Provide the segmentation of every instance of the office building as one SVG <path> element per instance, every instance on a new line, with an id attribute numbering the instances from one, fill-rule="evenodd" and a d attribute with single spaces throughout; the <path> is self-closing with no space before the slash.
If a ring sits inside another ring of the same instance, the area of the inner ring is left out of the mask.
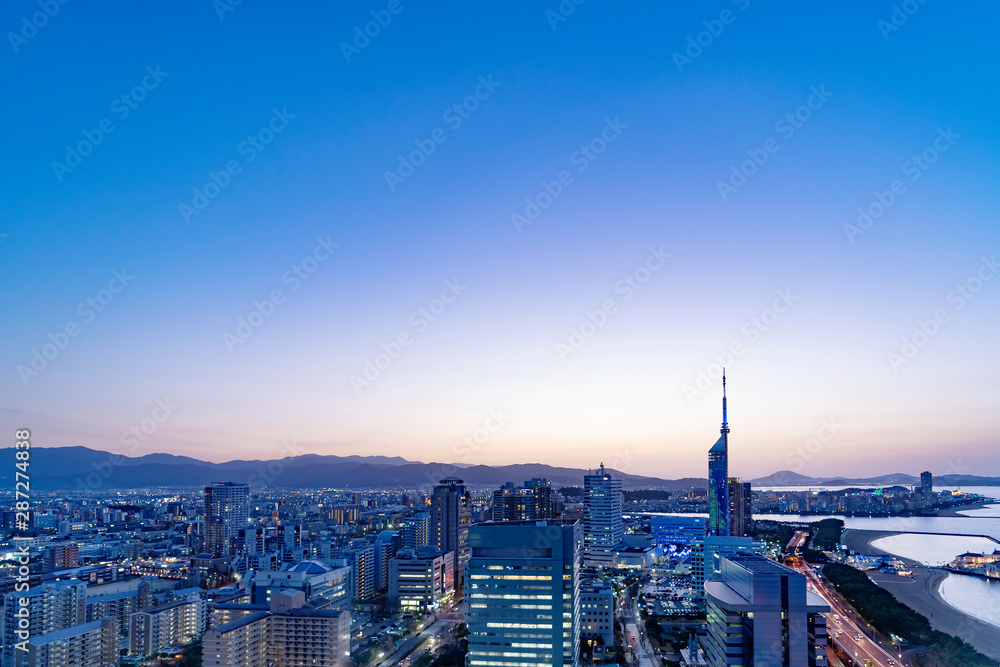
<path id="1" fill-rule="evenodd" d="M 580 634 L 582 642 L 591 642 L 593 647 L 605 647 L 610 648 L 614 646 L 614 592 L 611 585 L 603 581 L 593 581 L 581 585 L 579 594 L 580 600 Z"/>
<path id="2" fill-rule="evenodd" d="M 827 665 L 827 634 L 824 613 L 831 609 L 822 598 L 808 590 L 805 575 L 759 555 L 721 553 L 717 557 L 719 561 L 717 580 L 706 582 L 708 632 L 704 645 L 710 667 L 726 667 L 732 665 L 780 665 L 784 667 L 822 667 Z"/>
<path id="3" fill-rule="evenodd" d="M 526 481 L 522 487 L 517 487 L 512 483 L 508 483 L 493 493 L 492 517 L 493 521 L 517 521 L 547 519 L 554 518 L 551 483 L 545 479 L 536 478 Z"/>
<path id="4" fill-rule="evenodd" d="M 766 544 L 762 541 L 755 541 L 748 537 L 729 537 L 709 536 L 692 544 L 691 564 L 692 570 L 692 587 L 695 597 L 701 600 L 705 600 L 705 582 L 716 578 L 718 574 L 715 569 L 715 557 L 717 553 L 724 552 L 754 554 L 765 554 Z"/>
<path id="5" fill-rule="evenodd" d="M 322 610 L 303 608 L 305 597 L 301 591 L 287 591 L 273 595 L 266 610 L 249 611 L 240 617 L 209 629 L 203 636 L 203 666 L 208 667 L 268 667 L 273 666 L 345 667 L 350 664 L 350 615 L 348 611 Z"/>
<path id="6" fill-rule="evenodd" d="M 216 557 L 236 556 L 239 552 L 238 543 L 241 530 L 247 527 L 249 515 L 249 485 L 229 482 L 220 482 L 205 486 L 204 550 Z"/>
<path id="7" fill-rule="evenodd" d="M 33 636 L 27 644 L 27 652 L 18 652 L 18 667 L 104 667 L 118 664 L 118 624 L 114 619 L 106 618 L 37 636 Z"/>
<path id="8" fill-rule="evenodd" d="M 423 547 L 417 550 L 402 549 L 389 561 L 388 590 L 388 601 L 391 608 L 407 614 L 432 611 L 449 602 L 454 592 L 454 559 L 452 554 L 433 547 Z"/>
<path id="9" fill-rule="evenodd" d="M 584 476 L 584 521 L 583 528 L 584 564 L 589 567 L 612 567 L 614 563 L 614 550 L 621 543 L 623 535 L 622 507 L 623 503 L 622 480 L 611 475 L 601 462 L 600 468 Z"/>
<path id="10" fill-rule="evenodd" d="M 469 530 L 470 555 L 466 591 L 469 650 L 466 663 L 470 667 L 482 667 L 502 665 L 577 667 L 579 663 L 580 621 L 579 593 L 581 561 L 582 529 L 577 521 L 547 520 L 549 521 L 492 523 L 473 525 Z"/>
<path id="11" fill-rule="evenodd" d="M 709 534 L 717 536 L 729 536 L 729 530 L 728 451 L 728 436 L 730 431 L 727 416 L 726 378 L 723 370 L 723 420 L 719 438 L 709 451 L 708 499 L 709 503 Z"/>
<path id="12" fill-rule="evenodd" d="M 430 544 L 444 551 L 453 553 L 456 593 L 461 595 L 465 567 L 469 557 L 468 532 L 471 519 L 471 497 L 462 479 L 445 478 L 435 487 L 431 501 Z"/>
<path id="13" fill-rule="evenodd" d="M 130 616 L 129 631 L 129 650 L 132 655 L 148 656 L 182 646 L 198 638 L 205 629 L 207 618 L 206 602 L 200 593 L 192 593 L 183 599 L 143 611 L 134 613 Z"/>
<path id="14" fill-rule="evenodd" d="M 673 544 L 684 545 L 689 544 L 695 541 L 704 539 L 706 533 L 707 521 L 706 517 L 690 516 L 650 516 L 650 523 L 651 533 L 654 543 L 661 545 Z"/>
<path id="15" fill-rule="evenodd" d="M 396 554 L 402 546 L 402 540 L 398 532 L 382 530 L 373 542 L 375 554 L 375 571 L 376 575 L 375 588 L 380 591 L 385 591 L 389 584 L 389 562 Z"/>
<path id="16" fill-rule="evenodd" d="M 15 667 L 15 644 L 21 640 L 16 633 L 21 617 L 15 616 L 22 609 L 27 608 L 28 627 L 31 639 L 68 629 L 84 623 L 86 619 L 86 583 L 76 579 L 48 582 L 21 592 L 11 592 L 4 595 L 2 650 L 0 661 L 3 667 Z"/>
<path id="17" fill-rule="evenodd" d="M 750 483 L 743 483 L 740 478 L 729 478 L 728 482 L 729 504 L 728 502 L 729 520 L 728 524 L 729 530 L 729 535 L 735 537 L 749 537 L 752 532 L 753 517 L 752 512 L 752 491 Z"/>

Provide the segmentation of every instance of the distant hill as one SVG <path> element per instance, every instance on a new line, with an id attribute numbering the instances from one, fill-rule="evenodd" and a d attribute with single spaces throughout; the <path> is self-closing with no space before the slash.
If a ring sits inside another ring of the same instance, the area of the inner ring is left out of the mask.
<path id="1" fill-rule="evenodd" d="M 413 462 L 400 457 L 351 455 L 345 456 L 310 454 L 270 461 L 246 460 L 212 463 L 189 457 L 158 453 L 129 457 L 78 446 L 74 447 L 33 448 L 30 471 L 32 488 L 38 490 L 130 489 L 159 487 L 192 488 L 219 481 L 249 482 L 252 487 L 313 488 L 413 487 L 434 484 L 444 477 L 457 476 L 474 485 L 499 486 L 506 482 L 520 483 L 535 477 L 549 479 L 555 487 L 580 487 L 588 470 L 533 463 L 498 466 Z M 911 475 L 897 473 L 869 478 L 813 478 L 789 471 L 783 471 L 751 481 L 754 486 L 867 486 L 916 485 L 920 479 Z M 678 489 L 707 488 L 706 478 L 685 478 L 672 480 L 620 472 L 625 489 Z M 965 475 L 943 475 L 935 478 L 935 485 L 1000 486 L 1000 478 Z M 12 488 L 13 465 L 0 466 L 0 478 Z M 15 449 L 0 449 L 0 456 L 13 463 Z"/>
<path id="2" fill-rule="evenodd" d="M 222 463 L 205 462 L 189 457 L 160 454 L 128 457 L 82 447 L 32 448 L 31 467 L 32 488 L 40 490 L 70 490 L 167 487 L 198 487 L 216 481 L 248 482 L 254 487 L 307 488 L 332 487 L 409 487 L 436 483 L 444 477 L 457 476 L 472 484 L 501 485 L 506 482 L 521 482 L 536 477 L 549 479 L 556 486 L 580 485 L 587 470 L 536 464 L 519 464 L 503 466 L 469 465 L 461 467 L 445 463 L 425 463 L 409 461 L 400 457 L 371 456 L 342 456 L 309 454 L 269 461 L 233 461 Z M 671 480 L 621 473 L 625 488 L 685 488 L 691 485 L 705 485 L 705 480 Z M 13 466 L 0 469 L 0 478 L 10 482 Z M 0 449 L 0 456 L 14 461 L 14 448 Z"/>

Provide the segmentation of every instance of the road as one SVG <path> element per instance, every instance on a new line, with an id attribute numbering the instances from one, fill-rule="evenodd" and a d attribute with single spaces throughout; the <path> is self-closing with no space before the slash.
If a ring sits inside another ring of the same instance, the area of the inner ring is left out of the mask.
<path id="1" fill-rule="evenodd" d="M 660 662 L 654 653 L 638 610 L 637 596 L 626 595 L 620 601 L 619 609 L 622 626 L 624 630 L 624 642 L 628 656 L 637 660 L 639 667 L 658 667 Z"/>
<path id="2" fill-rule="evenodd" d="M 811 566 L 803 565 L 800 569 L 806 576 L 811 588 L 831 606 L 831 612 L 826 614 L 830 641 L 834 642 L 850 655 L 854 656 L 857 664 L 863 664 L 864 659 L 870 659 L 873 667 L 897 667 L 902 664 L 897 653 L 890 647 L 886 648 L 877 637 L 873 629 L 863 620 L 853 621 L 855 612 L 830 591 Z M 859 634 L 861 639 L 855 639 Z"/>
<path id="3" fill-rule="evenodd" d="M 408 665 L 414 661 L 427 650 L 441 642 L 437 639 L 451 633 L 458 622 L 449 614 L 442 614 L 420 633 L 404 641 L 398 649 L 379 663 L 379 667 L 391 667 L 400 663 Z M 412 654 L 407 654 L 412 650 Z"/>

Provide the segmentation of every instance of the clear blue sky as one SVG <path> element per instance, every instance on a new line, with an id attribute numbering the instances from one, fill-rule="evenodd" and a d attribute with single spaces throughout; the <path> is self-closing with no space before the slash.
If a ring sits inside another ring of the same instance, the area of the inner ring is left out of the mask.
<path id="1" fill-rule="evenodd" d="M 599 464 L 668 477 L 701 475 L 722 416 L 714 358 L 726 361 L 730 380 L 731 472 L 748 478 L 786 468 L 812 475 L 934 471 L 1000 475 L 997 338 L 1000 284 L 989 261 L 998 252 L 997 8 L 987 3 L 928 3 L 893 26 L 893 3 L 634 3 L 586 2 L 557 22 L 558 3 L 300 3 L 282 8 L 245 1 L 220 15 L 212 1 L 104 6 L 73 1 L 28 28 L 40 5 L 20 0 L 3 5 L 0 84 L 6 93 L 0 256 L 4 313 L 0 397 L 5 428 L 33 427 L 37 445 L 84 445 L 136 455 L 163 451 L 217 460 L 280 457 L 290 437 L 304 451 L 485 463 L 537 462 L 589 467 Z M 857 227 L 859 206 L 877 213 L 884 212 Z M 415 168 L 399 167 L 421 145 Z M 122 437 L 137 425 L 143 438 Z"/>

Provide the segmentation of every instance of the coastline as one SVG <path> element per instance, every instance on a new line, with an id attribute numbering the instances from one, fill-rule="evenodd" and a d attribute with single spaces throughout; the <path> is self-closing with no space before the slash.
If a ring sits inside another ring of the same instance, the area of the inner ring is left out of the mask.
<path id="1" fill-rule="evenodd" d="M 945 569 L 927 567 L 916 561 L 896 556 L 872 546 L 871 542 L 884 537 L 901 534 L 895 531 L 847 530 L 841 542 L 850 550 L 867 555 L 888 555 L 903 561 L 912 568 L 913 575 L 908 577 L 868 571 L 870 578 L 893 595 L 901 602 L 929 619 L 934 629 L 961 638 L 989 657 L 1000 660 L 1000 628 L 981 621 L 951 606 L 944 600 L 939 591 L 941 584 L 951 573 Z"/>
<path id="2" fill-rule="evenodd" d="M 936 516 L 941 517 L 957 517 L 972 518 L 960 512 L 981 509 L 998 504 L 996 502 L 982 502 L 972 504 L 946 508 L 937 511 Z"/>

